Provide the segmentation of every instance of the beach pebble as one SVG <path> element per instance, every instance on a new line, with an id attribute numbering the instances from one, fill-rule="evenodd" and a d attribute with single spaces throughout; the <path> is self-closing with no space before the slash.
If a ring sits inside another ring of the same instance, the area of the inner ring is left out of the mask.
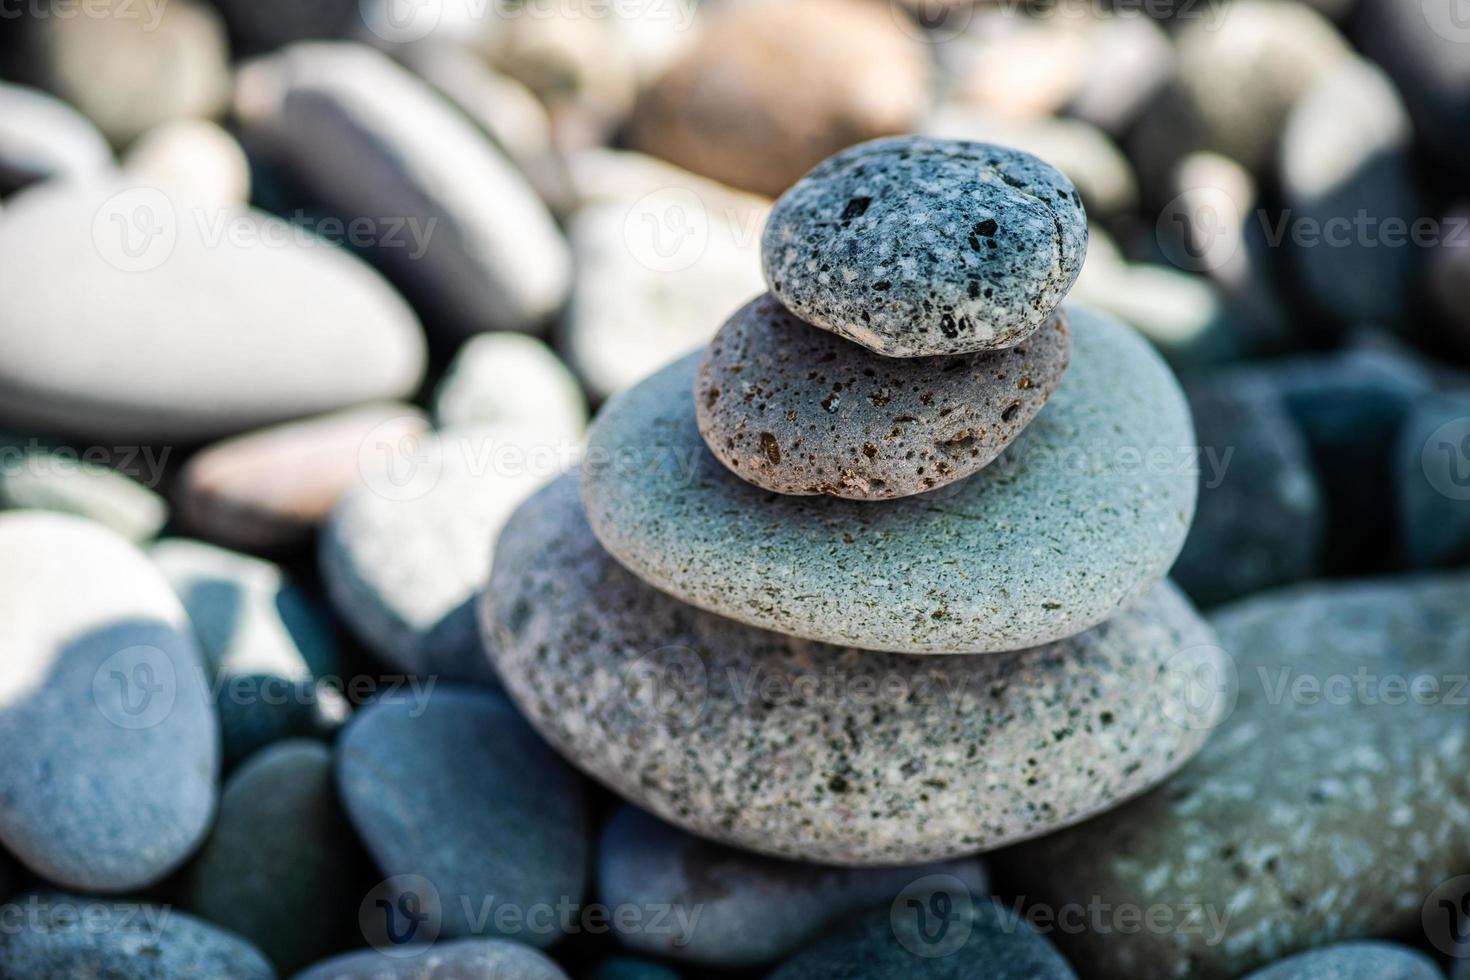
<path id="1" fill-rule="evenodd" d="M 1470 351 L 1470 207 L 1461 204 L 1440 219 L 1440 227 L 1446 232 L 1431 250 L 1429 258 L 1429 296 L 1432 307 L 1453 347 L 1461 351 Z"/>
<path id="2" fill-rule="evenodd" d="M 681 356 L 702 346 L 714 335 L 729 312 L 764 291 L 759 258 L 759 240 L 768 205 L 756 199 L 732 194 L 707 182 L 678 181 L 644 193 L 591 204 L 572 215 L 569 234 L 577 261 L 577 274 L 571 301 L 560 326 L 560 347 L 594 398 L 601 399 L 625 390 Z"/>
<path id="3" fill-rule="evenodd" d="M 1285 200 L 1292 221 L 1314 237 L 1301 239 L 1290 251 L 1302 284 L 1318 306 L 1348 325 L 1367 322 L 1391 325 L 1407 320 L 1421 268 L 1414 238 L 1428 222 L 1415 183 L 1414 149 L 1408 112 L 1386 74 L 1369 62 L 1350 58 L 1309 87 L 1290 114 L 1282 137 L 1280 174 Z"/>
<path id="4" fill-rule="evenodd" d="M 569 463 L 566 446 L 545 435 L 518 427 L 482 426 L 440 432 L 390 445 L 378 469 L 365 465 L 363 476 L 344 496 L 319 537 L 318 562 L 328 596 L 341 619 L 361 642 L 389 664 L 409 674 L 493 685 L 496 679 L 475 627 L 474 601 L 487 579 L 498 532 L 517 505 Z"/>
<path id="5" fill-rule="evenodd" d="M 85 179 L 106 174 L 114 168 L 112 153 L 107 141 L 88 119 L 64 102 L 44 92 L 21 85 L 0 82 L 0 194 L 12 192 L 36 181 L 51 179 Z"/>
<path id="6" fill-rule="evenodd" d="M 0 552 L 8 556 L 0 576 L 0 647 L 8 652 L 0 676 L 0 743 L 10 747 L 0 758 L 0 843 L 35 872 L 60 885 L 84 890 L 121 891 L 149 886 L 182 862 L 206 833 L 215 803 L 219 751 L 217 725 L 196 646 L 184 613 L 165 580 L 129 542 L 100 525 L 71 516 L 24 510 L 0 514 Z"/>
<path id="7" fill-rule="evenodd" d="M 412 299 L 434 326 L 449 335 L 462 337 L 492 329 L 534 330 L 549 320 L 564 303 L 570 281 L 570 255 L 559 230 L 525 179 L 476 126 L 419 79 L 377 50 L 351 43 L 318 42 L 293 45 L 243 70 L 235 102 L 248 134 L 338 214 L 374 224 L 374 239 L 367 253 Z"/>
<path id="8" fill-rule="evenodd" d="M 88 518 L 108 527 L 132 541 L 143 542 L 156 536 L 168 520 L 169 508 L 164 499 L 147 486 L 111 468 L 82 458 L 82 454 L 65 447 L 50 447 L 35 438 L 0 432 L 0 510 L 23 509 L 50 510 Z"/>
<path id="9" fill-rule="evenodd" d="M 570 475 L 522 506 L 503 534 L 481 614 L 505 686 L 534 725 L 571 760 L 642 807 L 697 835 L 776 857 L 854 866 L 908 864 L 974 853 L 1055 829 L 1117 804 L 1167 775 L 1196 752 L 1215 705 L 1199 716 L 1181 697 L 1191 670 L 1219 669 L 1212 634 L 1174 587 L 1161 584 L 1106 624 L 1072 639 L 1006 655 L 916 657 L 836 648 L 758 630 L 686 606 L 622 570 L 590 534 Z"/>
<path id="10" fill-rule="evenodd" d="M 680 980 L 679 975 L 667 967 L 650 962 L 621 957 L 602 961 L 588 975 L 588 980 Z"/>
<path id="11" fill-rule="evenodd" d="M 185 606 L 203 655 L 220 722 L 223 755 L 227 765 L 237 762 L 263 746 L 288 736 L 328 733 L 340 723 L 347 708 L 339 691 L 318 684 L 318 677 L 340 677 L 342 668 L 334 624 L 317 602 L 272 563 L 191 540 L 172 538 L 155 543 L 147 552 Z"/>
<path id="12" fill-rule="evenodd" d="M 434 416 L 438 427 L 449 428 L 484 423 L 540 427 L 548 436 L 574 446 L 582 438 L 588 419 L 587 402 L 573 374 L 542 341 L 519 334 L 497 333 L 473 337 L 462 345 L 434 393 Z"/>
<path id="13" fill-rule="evenodd" d="M 0 321 L 0 417 L 16 428 L 68 432 L 84 439 L 157 442 L 201 440 L 413 390 L 423 371 L 426 345 L 414 314 L 377 274 L 346 252 L 297 235 L 279 220 L 247 209 L 202 211 L 154 189 L 120 183 L 94 187 L 46 184 L 18 196 L 0 224 Z"/>
<path id="14" fill-rule="evenodd" d="M 762 238 L 763 273 L 774 295 L 797 316 L 888 356 L 919 356 L 975 352 L 1010 347 L 1038 328 L 1063 299 L 1079 274 L 1086 251 L 1087 227 L 1081 200 L 1070 181 L 1050 165 L 1026 153 L 990 144 L 900 136 L 859 145 L 824 161 L 776 202 Z"/>
<path id="15" fill-rule="evenodd" d="M 550 958 L 522 944 L 501 940 L 470 939 L 422 946 L 420 951 L 409 954 L 410 947 L 396 947 L 387 951 L 365 950 L 341 955 L 322 962 L 296 975 L 292 980 L 438 980 L 452 978 L 501 978 L 520 980 L 569 980 L 568 976 Z"/>
<path id="16" fill-rule="evenodd" d="M 913 29 L 901 24 L 893 9 L 856 0 L 814 0 L 797 4 L 775 0 L 721 6 L 702 16 L 703 30 L 684 54 L 641 97 L 630 124 L 632 146 L 729 185 L 771 196 L 778 195 L 824 158 L 856 142 L 910 130 L 931 99 L 929 54 Z"/>
<path id="17" fill-rule="evenodd" d="M 1079 306 L 1066 310 L 1072 337 L 1071 367 L 1049 404 L 992 465 L 946 491 L 869 506 L 866 502 L 772 495 L 739 479 L 709 453 L 699 433 L 692 391 L 698 355 L 676 363 L 605 406 L 590 432 L 582 486 L 592 527 L 614 557 L 647 581 L 686 602 L 761 628 L 831 643 L 910 653 L 1011 651 L 1078 633 L 1114 614 L 1165 574 L 1181 546 L 1193 513 L 1197 482 L 1187 448 L 1196 442 L 1184 397 L 1162 360 L 1128 327 Z"/>
<path id="18" fill-rule="evenodd" d="M 1221 292 L 1206 278 L 1165 265 L 1141 262 L 1120 264 L 1078 286 L 1073 299 L 1117 318 L 1139 332 L 1176 370 L 1189 370 L 1237 361 L 1249 350 L 1246 337 L 1232 318 Z"/>
<path id="19" fill-rule="evenodd" d="M 1470 393 L 1460 391 L 1425 395 L 1417 400 L 1398 433 L 1394 455 L 1394 491 L 1401 557 L 1409 569 L 1462 564 L 1470 557 L 1470 457 L 1465 452 L 1465 438 L 1470 435 Z"/>
<path id="20" fill-rule="evenodd" d="M 796 863 L 746 853 L 690 836 L 634 807 L 626 805 L 615 812 L 604 829 L 599 847 L 599 901 L 613 909 L 626 904 L 643 909 L 670 909 L 661 928 L 651 927 L 619 933 L 623 945 L 648 954 L 715 968 L 751 967 L 782 959 L 852 913 L 889 905 L 914 881 L 933 875 L 952 875 L 977 896 L 989 893 L 983 866 L 975 859 L 893 868 L 855 869 Z"/>
<path id="21" fill-rule="evenodd" d="M 124 146 L 158 124 L 175 119 L 213 116 L 225 107 L 229 88 L 229 54 L 224 28 L 212 5 L 188 0 L 174 0 L 160 4 L 131 3 L 126 0 L 93 0 L 82 13 L 58 0 L 50 0 L 51 16 L 35 16 L 29 23 L 29 47 L 21 59 L 25 76 L 77 108 L 117 146 Z"/>
<path id="22" fill-rule="evenodd" d="M 1057 943 L 1098 980 L 1154 975 L 1216 980 L 1236 977 L 1297 951 L 1350 939 L 1420 932 L 1421 906 L 1442 881 L 1462 873 L 1470 860 L 1470 813 L 1465 804 L 1463 759 L 1470 743 L 1470 720 L 1463 707 L 1464 651 L 1470 632 L 1464 599 L 1470 580 L 1463 576 L 1302 585 L 1261 595 L 1224 608 L 1211 617 L 1222 648 L 1233 656 L 1229 672 L 1200 678 L 1196 693 L 1222 703 L 1226 717 L 1197 758 L 1157 790 L 1096 819 L 999 856 L 1016 890 L 1042 906 L 1055 908 L 1084 894 L 1110 908 L 1138 907 L 1169 910 L 1161 928 L 1058 932 Z"/>
<path id="23" fill-rule="evenodd" d="M 258 947 L 283 975 L 362 940 L 357 928 L 357 905 L 369 882 L 360 882 L 365 858 L 337 801 L 331 749 L 319 742 L 297 739 L 274 744 L 248 759 L 225 783 L 213 831 L 179 881 L 179 903 L 187 910 L 236 933 Z"/>
<path id="24" fill-rule="evenodd" d="M 233 136 L 216 124 L 205 120 L 190 119 L 167 122 L 146 133 L 131 145 L 123 157 L 123 168 L 126 175 L 142 184 L 169 188 L 190 204 L 203 208 L 231 208 L 245 205 L 250 200 L 250 165 L 243 149 Z"/>
<path id="25" fill-rule="evenodd" d="M 260 552 L 282 551 L 305 545 L 316 527 L 324 521 L 349 487 L 363 480 L 362 469 L 380 463 L 384 453 L 395 453 L 403 441 L 419 438 L 428 431 L 428 422 L 417 408 L 403 403 L 377 403 L 249 432 L 208 446 L 189 458 L 173 491 L 182 525 L 198 536 L 232 548 Z"/>
<path id="26" fill-rule="evenodd" d="M 1093 20 L 1086 31 L 1081 77 L 1065 107 L 1066 114 L 1089 122 L 1116 138 L 1122 136 L 1148 105 L 1149 100 L 1171 79 L 1176 69 L 1173 49 L 1168 35 L 1154 18 L 1123 13 L 1113 15 L 1104 14 Z"/>
<path id="27" fill-rule="evenodd" d="M 1443 980 L 1444 974 L 1429 956 L 1405 946 L 1381 941 L 1365 941 L 1340 944 L 1297 954 L 1264 969 L 1253 972 L 1242 980 Z"/>
<path id="28" fill-rule="evenodd" d="M 441 685 L 424 700 L 382 700 L 356 714 L 338 744 L 337 779 L 343 805 L 380 871 L 387 876 L 417 875 L 436 891 L 442 911 L 440 934 L 448 938 L 475 935 L 503 936 L 537 947 L 549 946 L 562 935 L 558 909 L 581 904 L 586 887 L 590 845 L 589 815 L 581 778 L 556 757 L 502 695 Z"/>
<path id="29" fill-rule="evenodd" d="M 10 925 L 0 934 L 0 977 L 4 980 L 71 980 L 75 978 L 104 977 L 111 980 L 276 980 L 275 972 L 260 951 L 239 936 L 166 905 L 40 891 L 17 899 L 5 908 Z"/>
<path id="30" fill-rule="evenodd" d="M 928 901 L 944 896 L 950 904 L 929 906 L 922 894 L 911 899 L 918 906 L 872 913 L 853 926 L 802 951 L 769 976 L 768 980 L 826 980 L 837 976 L 854 980 L 964 980 L 979 976 L 989 980 L 1077 980 L 1074 972 L 1050 941 L 1000 902 L 941 889 L 930 894 Z M 937 934 L 933 909 L 943 909 L 948 928 Z"/>
<path id="31" fill-rule="evenodd" d="M 697 372 L 694 394 L 699 430 L 711 452 L 740 478 L 776 493 L 872 500 L 903 497 L 953 483 L 983 469 L 1035 418 L 1066 372 L 1070 346 L 1066 317 L 1058 310 L 1049 323 L 1010 350 L 945 357 L 897 359 L 883 357 L 838 336 L 803 323 L 767 294 L 735 313 L 707 348 Z"/>
<path id="32" fill-rule="evenodd" d="M 1320 571 L 1325 540 L 1326 504 L 1306 442 L 1290 416 L 1278 391 L 1248 372 L 1210 375 L 1186 387 L 1197 429 L 1200 490 L 1195 519 L 1171 576 L 1195 602 L 1206 608 L 1277 586 L 1315 577 Z"/>

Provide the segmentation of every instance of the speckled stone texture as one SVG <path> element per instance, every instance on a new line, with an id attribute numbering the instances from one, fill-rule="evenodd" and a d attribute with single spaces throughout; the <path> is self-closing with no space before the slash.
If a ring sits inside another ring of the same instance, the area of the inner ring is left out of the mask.
<path id="1" fill-rule="evenodd" d="M 676 363 L 605 406 L 589 437 L 582 488 L 592 526 L 605 547 L 641 578 L 691 604 L 764 629 L 849 646 L 913 653 L 991 652 L 1024 648 L 1079 633 L 1112 615 L 1165 575 L 1183 542 L 1195 505 L 1194 434 L 1185 400 L 1168 368 L 1135 332 L 1104 316 L 1069 306 L 1074 351 L 1067 377 L 1044 410 L 994 463 L 969 479 L 934 492 L 882 504 L 770 494 L 739 479 L 710 454 L 699 433 L 692 391 L 697 355 Z"/>
<path id="2" fill-rule="evenodd" d="M 110 980 L 276 980 L 276 975 L 261 953 L 241 938 L 225 930 L 167 906 L 121 900 L 43 892 L 20 897 L 6 907 L 7 928 L 0 932 L 0 980 L 78 980 L 95 977 Z"/>
<path id="3" fill-rule="evenodd" d="M 624 805 L 608 821 L 599 844 L 599 901 L 613 909 L 625 904 L 643 908 L 670 908 L 665 928 L 620 931 L 618 938 L 626 947 L 655 956 L 717 968 L 757 966 L 782 959 L 819 935 L 825 928 L 857 912 L 889 905 L 913 882 L 934 875 L 949 875 L 977 896 L 989 893 L 984 868 L 976 858 L 888 868 L 852 869 L 784 861 L 729 848 L 687 834 L 637 808 Z"/>
<path id="4" fill-rule="evenodd" d="M 503 533 L 481 614 L 507 688 L 533 725 L 569 759 L 637 804 L 694 833 L 759 853 L 840 865 L 894 865 L 973 853 L 1053 830 L 1139 793 L 1178 767 L 1198 749 L 1215 706 L 1197 712 L 1182 698 L 1189 672 L 1217 666 L 1213 635 L 1172 586 L 1160 585 L 1129 611 L 1076 638 L 1020 653 L 986 656 L 917 657 L 829 647 L 758 630 L 690 608 L 637 580 L 601 549 L 586 525 L 570 476 L 523 504 Z"/>
<path id="5" fill-rule="evenodd" d="M 1056 388 L 1067 366 L 1071 339 L 1064 316 L 1059 310 L 1043 328 L 1009 350 L 932 358 L 887 359 L 839 336 L 803 323 L 767 294 L 737 311 L 707 348 L 697 374 L 694 396 L 700 432 L 712 453 L 743 480 L 776 493 L 878 500 L 907 496 L 950 484 L 984 468 L 1032 421 Z"/>
<path id="6" fill-rule="evenodd" d="M 1356 942 L 1341 944 L 1296 955 L 1249 975 L 1243 980 L 1443 980 L 1444 974 L 1434 962 L 1423 953 L 1405 946 L 1383 942 Z"/>
<path id="7" fill-rule="evenodd" d="M 1001 904 L 977 896 L 958 903 L 948 915 L 949 925 L 945 933 L 934 933 L 935 918 L 922 919 L 913 912 L 900 916 L 886 910 L 873 912 L 852 927 L 805 950 L 769 976 L 768 980 L 928 980 L 1075 980 L 1076 975 L 1051 942 Z M 931 946 L 933 935 L 949 936 L 964 937 L 950 953 L 930 953 L 950 946 Z"/>
<path id="8" fill-rule="evenodd" d="M 334 957 L 296 975 L 294 980 L 444 980 L 448 978 L 502 978 L 518 980 L 568 980 L 567 975 L 548 957 L 528 947 L 502 940 L 463 940 L 455 942 L 440 942 L 423 947 L 420 954 L 405 956 L 406 947 L 395 948 L 392 955 L 372 950 L 364 950 Z"/>
<path id="9" fill-rule="evenodd" d="M 1231 605 L 1212 618 L 1224 649 L 1232 653 L 1239 686 L 1234 710 L 1194 762 L 1156 791 L 1087 824 L 1000 855 L 1020 891 L 1039 903 L 1060 904 L 1088 895 L 1112 906 L 1167 907 L 1178 924 L 1187 910 L 1202 911 L 1194 927 L 1058 936 L 1068 955 L 1100 980 L 1132 980 L 1140 975 L 1197 980 L 1232 978 L 1305 948 L 1366 936 L 1419 932 L 1422 903 L 1436 886 L 1470 866 L 1470 820 L 1464 759 L 1470 744 L 1470 716 L 1464 708 L 1470 575 L 1294 587 Z"/>
<path id="10" fill-rule="evenodd" d="M 910 136 L 876 140 L 845 150 L 817 166 L 777 201 L 762 237 L 763 267 L 771 292 L 797 316 L 890 357 L 956 354 L 1010 347 L 1037 329 L 1061 302 L 1080 272 L 1086 252 L 1087 223 L 1080 197 L 1064 174 L 1027 153 L 991 144 Z"/>

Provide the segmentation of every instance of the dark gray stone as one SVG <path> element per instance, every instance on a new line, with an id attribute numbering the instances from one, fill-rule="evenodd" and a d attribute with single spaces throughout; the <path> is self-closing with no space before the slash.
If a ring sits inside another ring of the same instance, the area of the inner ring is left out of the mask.
<path id="1" fill-rule="evenodd" d="M 1470 558 L 1470 441 L 1470 391 L 1426 395 L 1414 405 L 1398 436 L 1394 462 L 1395 496 L 1401 557 L 1411 569 L 1460 564 Z"/>
<path id="2" fill-rule="evenodd" d="M 679 975 L 669 968 L 650 962 L 623 958 L 614 958 L 598 964 L 588 976 L 587 980 L 680 980 Z"/>
<path id="3" fill-rule="evenodd" d="M 889 357 L 958 354 L 1011 347 L 1041 326 L 1074 284 L 1086 253 L 1087 223 L 1080 196 L 1066 177 L 1048 164 L 1021 151 L 985 143 L 896 136 L 860 144 L 822 162 L 777 201 L 762 237 L 763 268 L 772 293 L 798 317 Z"/>

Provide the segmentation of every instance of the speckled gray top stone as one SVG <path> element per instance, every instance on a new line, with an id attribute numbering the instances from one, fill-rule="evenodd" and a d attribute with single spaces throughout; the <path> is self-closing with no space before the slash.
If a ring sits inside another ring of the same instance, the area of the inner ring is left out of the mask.
<path id="1" fill-rule="evenodd" d="M 950 484 L 985 467 L 1031 422 L 1052 394 L 1067 367 L 1070 341 L 1065 317 L 1059 310 L 1043 328 L 1009 350 L 933 358 L 888 359 L 831 333 L 801 322 L 768 294 L 737 311 L 707 348 L 697 376 L 694 396 L 700 432 L 713 454 L 742 479 L 777 493 L 875 500 L 907 496 Z"/>
<path id="2" fill-rule="evenodd" d="M 1193 514 L 1196 492 L 1193 428 L 1183 396 L 1166 366 L 1136 333 L 1109 318 L 1078 307 L 1067 308 L 1073 339 L 1072 367 L 1048 405 L 996 461 L 971 478 L 931 493 L 875 505 L 865 502 L 770 494 L 739 479 L 709 453 L 699 433 L 692 391 L 697 355 L 670 366 L 605 407 L 590 433 L 582 491 L 593 529 L 614 557 L 647 581 L 699 607 L 766 629 L 812 639 L 872 649 L 917 653 L 1010 651 L 1073 635 L 1104 620 L 1163 577 L 1178 552 Z"/>
<path id="3" fill-rule="evenodd" d="M 1038 328 L 1063 299 L 1080 272 L 1086 252 L 1087 223 L 1080 197 L 1065 175 L 1031 154 L 991 144 L 906 136 L 876 140 L 844 150 L 820 164 L 776 202 L 762 240 L 763 268 L 772 293 L 798 316 L 891 357 L 954 354 L 1010 347 Z"/>
<path id="4" fill-rule="evenodd" d="M 759 853 L 842 865 L 889 865 L 933 860 L 981 851 L 1072 823 L 1145 789 L 1179 766 L 1198 749 L 1214 705 L 1199 714 L 1181 698 L 1190 672 L 1216 667 L 1213 635 L 1172 586 L 1161 585 L 1109 623 L 1069 640 L 1009 655 L 918 657 L 830 647 L 758 630 L 691 608 L 640 582 L 601 550 L 586 524 L 569 476 L 524 504 L 504 530 L 481 612 L 504 683 L 532 724 L 569 759 L 637 804 L 696 834 Z"/>
<path id="5" fill-rule="evenodd" d="M 1084 894 L 1116 908 L 1126 903 L 1171 909 L 1175 928 L 1057 936 L 1065 951 L 1100 980 L 1132 980 L 1140 975 L 1205 980 L 1231 979 L 1299 950 L 1358 937 L 1421 932 L 1421 906 L 1438 884 L 1470 867 L 1470 825 L 1465 758 L 1470 745 L 1470 716 L 1464 708 L 1470 575 L 1310 585 L 1273 592 L 1226 607 L 1212 618 L 1223 648 L 1233 655 L 1237 685 L 1223 688 L 1234 709 L 1195 761 L 1155 792 L 1081 826 L 1006 854 L 1017 890 L 1040 904 L 1069 902 Z M 1185 929 L 1183 915 L 1195 910 L 1194 927 Z"/>

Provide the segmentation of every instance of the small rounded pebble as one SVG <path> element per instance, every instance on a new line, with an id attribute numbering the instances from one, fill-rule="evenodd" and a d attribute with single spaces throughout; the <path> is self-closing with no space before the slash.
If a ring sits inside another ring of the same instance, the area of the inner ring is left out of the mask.
<path id="1" fill-rule="evenodd" d="M 112 153 L 106 140 L 90 121 L 66 103 L 44 92 L 24 86 L 0 81 L 0 194 L 17 190 L 33 182 L 48 179 L 83 179 L 107 173 L 114 168 Z"/>
<path id="2" fill-rule="evenodd" d="M 1250 974 L 1242 980 L 1443 980 L 1444 974 L 1433 961 L 1423 953 L 1405 946 L 1386 942 L 1366 941 L 1344 943 L 1298 954 Z"/>
<path id="3" fill-rule="evenodd" d="M 123 171 L 143 183 L 170 188 L 194 206 L 222 208 L 245 205 L 250 199 L 250 166 L 244 151 L 235 138 L 215 123 L 204 120 L 175 120 L 150 130 L 131 145 L 123 158 Z"/>
<path id="4" fill-rule="evenodd" d="M 398 947 L 389 952 L 366 950 L 341 955 L 322 962 L 296 975 L 292 980 L 481 980 L 512 980 L 569 980 L 568 976 L 550 958 L 526 946 L 507 941 L 471 939 L 423 946 L 421 951 L 410 953 L 411 947 Z"/>
<path id="5" fill-rule="evenodd" d="M 442 915 L 441 936 L 500 935 L 537 947 L 549 946 L 562 935 L 559 909 L 578 906 L 585 894 L 589 853 L 589 819 L 582 781 L 538 737 L 501 694 L 439 684 L 422 698 L 379 701 L 358 713 L 338 741 L 337 780 L 343 805 L 380 871 L 387 876 L 418 875 L 436 889 Z"/>
<path id="6" fill-rule="evenodd" d="M 514 333 L 496 333 L 476 336 L 462 345 L 434 394 L 434 414 L 437 425 L 444 428 L 484 423 L 536 426 L 552 438 L 557 438 L 572 446 L 581 440 L 588 418 L 587 402 L 575 378 L 554 352 L 538 339 Z"/>
<path id="7" fill-rule="evenodd" d="M 1003 351 L 929 358 L 887 359 L 834 334 L 802 323 L 767 293 L 735 314 L 710 343 L 699 366 L 694 395 L 700 433 L 713 454 L 743 480 L 777 493 L 877 500 L 907 496 L 946 485 L 984 469 L 1036 416 L 1060 382 L 1068 363 L 1070 339 L 1065 316 L 1058 310 L 1049 323 L 1016 346 Z"/>
<path id="8" fill-rule="evenodd" d="M 0 432 L 0 510 L 21 509 L 51 510 L 96 520 L 134 542 L 143 542 L 156 536 L 168 521 L 169 506 L 157 493 L 121 472 L 80 458 L 80 454 L 64 448 L 47 450 L 39 440 Z"/>
<path id="9" fill-rule="evenodd" d="M 966 353 L 1010 347 L 1035 331 L 1060 304 L 1080 272 L 1086 252 L 1087 223 L 1081 199 L 1069 180 L 1049 164 L 1020 151 L 983 143 L 900 136 L 861 144 L 825 160 L 776 202 L 762 238 L 762 266 L 772 293 L 798 317 L 855 341 L 882 355 L 904 357 Z"/>
<path id="10" fill-rule="evenodd" d="M 93 977 L 119 980 L 276 980 L 276 974 L 260 951 L 239 936 L 168 906 L 42 891 L 17 898 L 3 907 L 7 925 L 0 933 L 0 980 L 80 980 Z"/>
<path id="11" fill-rule="evenodd" d="M 693 609 L 638 580 L 615 562 L 591 536 L 570 475 L 523 505 L 503 533 L 481 616 L 507 690 L 541 733 L 580 767 L 646 809 L 700 836 L 773 856 L 854 866 L 908 864 L 979 852 L 1050 831 L 1113 805 L 1162 779 L 1197 751 L 1219 705 L 1213 700 L 1197 708 L 1183 700 L 1188 677 L 1220 667 L 1212 635 L 1174 587 L 1161 584 L 1102 626 L 1054 644 L 1009 654 L 919 657 L 829 647 L 759 630 Z"/>

